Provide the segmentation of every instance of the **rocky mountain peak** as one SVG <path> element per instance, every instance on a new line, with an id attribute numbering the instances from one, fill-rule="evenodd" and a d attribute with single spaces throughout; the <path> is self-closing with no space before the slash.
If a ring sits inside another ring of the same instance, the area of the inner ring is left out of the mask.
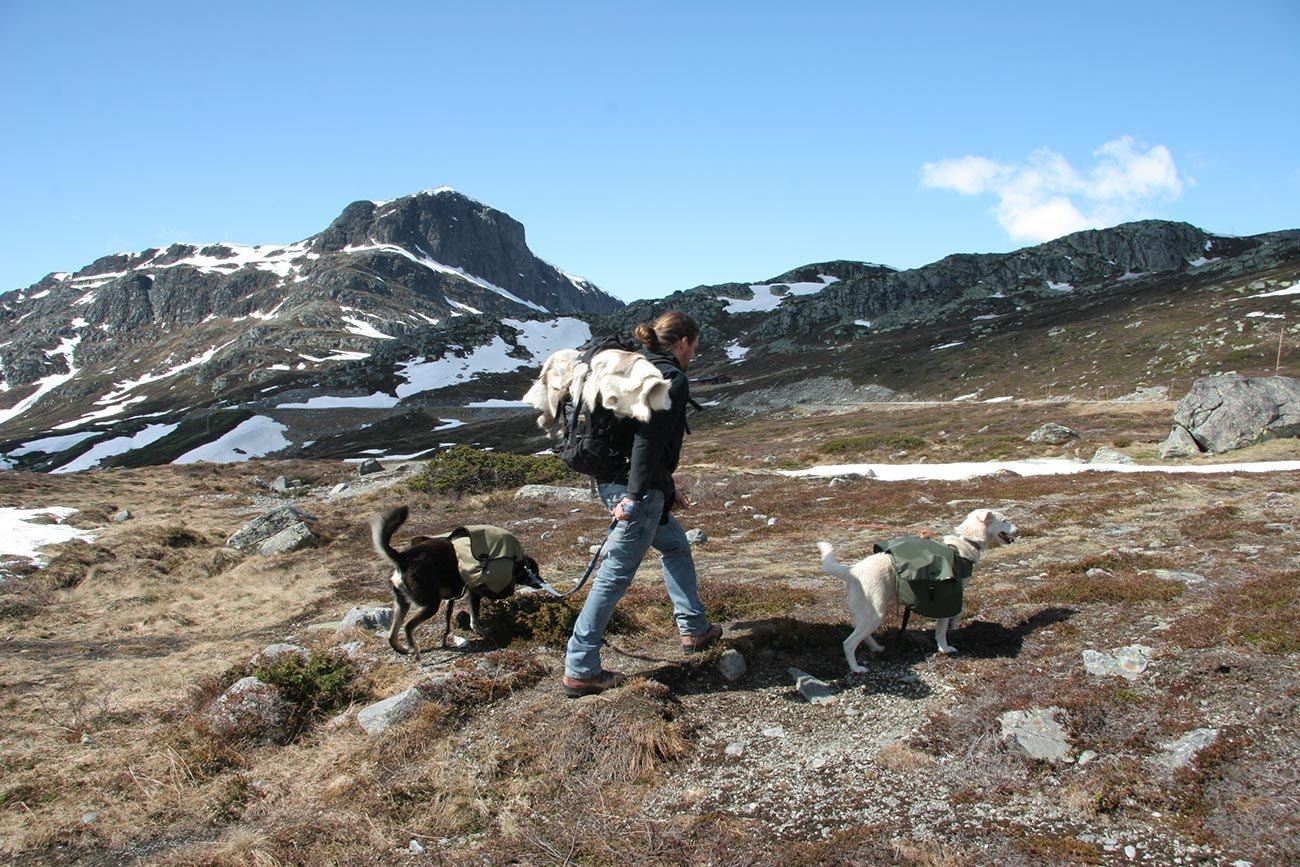
<path id="1" fill-rule="evenodd" d="M 569 311 L 607 314 L 623 305 L 584 280 L 567 275 L 536 257 L 528 247 L 524 226 L 505 213 L 446 187 L 383 202 L 359 201 L 348 205 L 326 230 L 308 240 L 309 249 L 319 254 L 391 249 L 403 251 L 416 261 L 431 262 L 478 278 L 554 312 Z"/>

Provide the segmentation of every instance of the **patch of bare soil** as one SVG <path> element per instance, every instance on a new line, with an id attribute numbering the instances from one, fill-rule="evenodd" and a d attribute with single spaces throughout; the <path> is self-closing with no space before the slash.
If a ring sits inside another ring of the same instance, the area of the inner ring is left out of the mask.
<path id="1" fill-rule="evenodd" d="M 398 472 L 339 495 L 356 470 L 332 462 L 154 469 L 61 476 L 5 475 L 6 497 L 19 507 L 73 506 L 96 540 L 48 550 L 49 568 L 0 583 L 0 849 L 12 864 L 915 864 L 1284 864 L 1299 850 L 1300 680 L 1294 624 L 1300 615 L 1299 474 L 1107 474 L 1026 479 L 1004 474 L 959 483 L 801 480 L 772 473 L 772 467 L 810 463 L 822 443 L 872 432 L 920 437 L 920 453 L 1024 456 L 1023 434 L 1049 419 L 1088 431 L 1067 450 L 1116 444 L 1141 457 L 1164 435 L 1160 414 L 1136 408 L 1019 415 L 1008 407 L 972 409 L 959 420 L 920 409 L 910 430 L 903 415 L 838 416 L 832 421 L 769 419 L 697 430 L 681 475 L 698 505 L 681 519 L 708 536 L 696 551 L 705 603 L 728 630 L 718 650 L 683 658 L 652 557 L 618 610 L 604 662 L 633 676 L 625 689 L 573 701 L 558 692 L 563 642 L 577 604 L 518 594 L 486 611 L 494 638 L 413 659 L 391 653 L 384 634 L 334 628 L 353 605 L 387 605 L 386 570 L 371 551 L 366 519 L 381 508 L 408 501 L 413 515 L 402 536 L 480 522 L 512 527 L 558 587 L 576 578 L 606 523 L 597 509 L 555 501 L 515 501 L 513 492 L 448 499 L 411 494 Z M 880 629 L 885 654 L 858 653 L 868 673 L 849 675 L 840 644 L 850 631 L 842 581 L 820 574 L 814 542 L 827 539 L 847 562 L 899 532 L 949 528 L 977 505 L 1003 509 L 1022 529 L 1021 539 L 978 564 L 952 658 L 936 654 L 929 622 L 915 617 L 900 637 L 898 611 Z M 267 645 L 291 641 L 319 653 L 358 641 L 345 704 L 312 713 L 296 736 L 269 741 L 214 733 L 203 710 Z M 315 518 L 316 547 L 272 558 L 236 553 L 223 544 L 254 512 L 289 501 Z M 1060 761 L 1030 759 L 1003 736 L 1004 713 L 1055 707 L 1069 746 Z M 370 736 L 355 721 L 361 707 L 442 674 L 456 683 L 398 727 Z M 1088 673 L 1083 652 L 1147 647 L 1150 664 L 1133 678 Z M 1169 745 L 1200 729 L 1215 735 L 1183 765 L 1170 762 Z M 800 671 L 825 683 L 831 700 L 812 703 L 794 687 Z M 273 497 L 265 484 L 281 474 L 307 482 L 288 497 Z M 743 656 L 746 673 L 729 681 L 718 665 L 728 650 Z M 420 638 L 434 647 L 439 627 L 425 626 Z M 1274 443 L 1269 459 L 1296 456 Z M 125 507 L 134 520 L 109 520 Z"/>

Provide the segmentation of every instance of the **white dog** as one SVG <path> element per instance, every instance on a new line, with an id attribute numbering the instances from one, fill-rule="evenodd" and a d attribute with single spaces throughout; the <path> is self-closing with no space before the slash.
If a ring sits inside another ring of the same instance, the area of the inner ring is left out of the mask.
<path id="1" fill-rule="evenodd" d="M 843 643 L 845 657 L 852 672 L 859 673 L 866 671 L 856 660 L 856 650 L 864 640 L 873 652 L 880 653 L 885 649 L 872 636 L 890 605 L 898 600 L 897 575 L 890 553 L 875 553 L 850 566 L 840 564 L 834 556 L 832 546 L 825 542 L 818 542 L 824 572 L 842 578 L 847 584 L 847 600 L 854 624 L 854 630 Z M 955 534 L 944 536 L 941 542 L 955 550 L 957 555 L 973 564 L 989 549 L 1013 542 L 1019 534 L 1018 528 L 999 512 L 989 509 L 979 509 L 970 513 L 955 529 Z M 950 623 L 960 619 L 959 614 L 954 617 L 937 618 L 935 633 L 938 649 L 945 654 L 956 653 L 955 648 L 948 644 L 946 636 Z"/>

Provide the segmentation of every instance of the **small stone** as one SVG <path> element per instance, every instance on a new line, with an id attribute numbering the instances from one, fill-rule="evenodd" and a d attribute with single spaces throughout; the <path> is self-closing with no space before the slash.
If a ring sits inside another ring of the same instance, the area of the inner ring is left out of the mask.
<path id="1" fill-rule="evenodd" d="M 747 664 L 743 655 L 733 647 L 723 652 L 719 657 L 717 664 L 718 670 L 728 682 L 734 682 L 747 673 Z"/>

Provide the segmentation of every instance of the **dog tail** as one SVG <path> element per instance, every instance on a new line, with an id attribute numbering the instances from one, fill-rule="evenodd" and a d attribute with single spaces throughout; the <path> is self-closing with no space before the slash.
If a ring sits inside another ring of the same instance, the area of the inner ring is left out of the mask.
<path id="1" fill-rule="evenodd" d="M 839 577 L 846 580 L 852 576 L 849 568 L 839 563 L 833 554 L 834 548 L 828 543 L 820 540 L 817 544 L 822 560 L 822 568 L 825 573 Z"/>
<path id="2" fill-rule="evenodd" d="M 391 538 L 407 519 L 409 512 L 408 507 L 404 505 L 395 508 L 385 513 L 375 515 L 370 522 L 373 544 L 376 551 L 395 566 L 400 566 L 399 553 L 390 544 Z"/>

